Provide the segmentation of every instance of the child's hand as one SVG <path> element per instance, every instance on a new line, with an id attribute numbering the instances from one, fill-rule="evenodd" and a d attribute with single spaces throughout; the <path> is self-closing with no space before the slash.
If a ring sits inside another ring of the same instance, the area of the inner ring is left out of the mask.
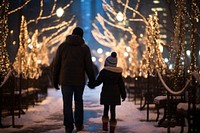
<path id="1" fill-rule="evenodd" d="M 59 84 L 55 82 L 54 84 L 54 88 L 57 90 L 61 90 L 60 89 L 58 85 Z"/>

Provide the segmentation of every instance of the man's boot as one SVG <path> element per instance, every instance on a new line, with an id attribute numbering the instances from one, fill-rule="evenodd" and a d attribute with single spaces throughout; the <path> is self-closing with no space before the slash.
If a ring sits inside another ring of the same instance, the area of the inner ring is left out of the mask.
<path id="1" fill-rule="evenodd" d="M 115 131 L 115 130 L 117 123 L 116 119 L 112 120 L 110 120 L 110 133 L 114 133 Z"/>
<path id="2" fill-rule="evenodd" d="M 103 131 L 108 131 L 108 125 L 109 117 L 107 116 L 103 116 L 102 119 L 102 127 Z"/>

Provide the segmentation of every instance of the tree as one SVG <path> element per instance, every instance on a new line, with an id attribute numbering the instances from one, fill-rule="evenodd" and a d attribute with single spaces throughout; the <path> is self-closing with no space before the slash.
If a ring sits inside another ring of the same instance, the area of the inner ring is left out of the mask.
<path id="1" fill-rule="evenodd" d="M 117 52 L 119 65 L 120 66 L 124 69 L 123 74 L 124 78 L 125 77 L 129 76 L 134 77 L 138 75 L 139 64 L 138 59 L 138 49 L 139 43 L 143 43 L 138 41 L 139 37 L 136 34 L 131 25 L 135 25 L 132 23 L 141 22 L 144 26 L 147 22 L 147 21 L 143 15 L 138 11 L 137 11 L 139 3 L 138 2 L 134 8 L 132 6 L 134 5 L 129 5 L 129 0 L 126 0 L 125 4 L 123 1 L 119 0 L 117 2 L 113 2 L 112 0 L 110 2 L 106 2 L 106 0 L 102 0 L 103 4 L 102 5 L 104 9 L 107 16 L 104 18 L 101 14 L 97 14 L 96 18 L 99 24 L 93 23 L 94 30 L 93 28 L 92 33 L 92 34 L 97 41 L 104 46 L 108 47 L 113 51 Z M 117 6 L 120 6 L 120 9 L 116 9 Z"/>
<path id="2" fill-rule="evenodd" d="M 3 0 L 2 4 L 0 6 L 0 79 L 1 77 L 0 83 L 0 85 L 2 81 L 11 69 L 11 65 L 10 63 L 9 56 L 6 49 L 6 41 L 8 34 L 8 11 L 9 5 L 8 0 Z"/>

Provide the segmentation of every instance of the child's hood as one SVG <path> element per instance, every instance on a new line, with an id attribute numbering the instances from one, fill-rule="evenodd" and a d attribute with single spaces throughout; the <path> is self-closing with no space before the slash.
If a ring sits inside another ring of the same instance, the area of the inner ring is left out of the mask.
<path id="1" fill-rule="evenodd" d="M 104 68 L 104 69 L 112 72 L 118 73 L 122 73 L 123 69 L 120 67 L 113 67 L 107 66 L 105 67 Z"/>

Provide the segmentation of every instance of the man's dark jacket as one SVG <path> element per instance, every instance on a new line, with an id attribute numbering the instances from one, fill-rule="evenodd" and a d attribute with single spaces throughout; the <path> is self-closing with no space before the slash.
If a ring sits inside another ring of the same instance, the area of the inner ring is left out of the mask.
<path id="1" fill-rule="evenodd" d="M 93 82 L 95 78 L 94 76 L 93 65 L 91 58 L 91 55 L 89 47 L 87 46 L 82 38 L 76 35 L 70 35 L 66 37 L 66 41 L 61 44 L 58 48 L 55 59 L 54 60 L 54 84 L 69 85 L 73 85 L 77 86 L 81 85 L 85 85 L 86 81 L 85 83 L 86 78 L 85 77 L 85 73 L 86 73 L 88 77 L 90 82 Z"/>

